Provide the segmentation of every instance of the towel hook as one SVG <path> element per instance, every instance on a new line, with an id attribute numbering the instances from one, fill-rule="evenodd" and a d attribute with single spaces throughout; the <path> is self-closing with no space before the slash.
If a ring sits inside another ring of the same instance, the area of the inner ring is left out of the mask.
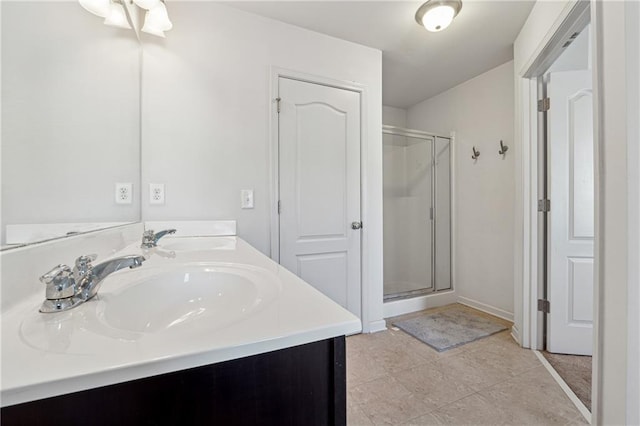
<path id="1" fill-rule="evenodd" d="M 500 150 L 498 151 L 500 155 L 505 155 L 509 148 L 507 147 L 509 146 L 504 145 L 502 140 L 500 140 Z"/>
<path id="2" fill-rule="evenodd" d="M 474 145 L 472 149 L 473 150 L 473 154 L 471 158 L 474 160 L 477 160 L 480 155 L 480 152 L 477 150 L 476 149 Z"/>

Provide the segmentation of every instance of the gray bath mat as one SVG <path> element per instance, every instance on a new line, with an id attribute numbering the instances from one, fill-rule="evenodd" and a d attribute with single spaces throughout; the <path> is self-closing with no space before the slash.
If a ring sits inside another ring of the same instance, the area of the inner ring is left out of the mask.
<path id="1" fill-rule="evenodd" d="M 467 310 L 453 308 L 448 310 L 396 322 L 394 325 L 440 352 L 448 350 L 499 332 L 508 329 L 498 322 L 473 313 Z"/>

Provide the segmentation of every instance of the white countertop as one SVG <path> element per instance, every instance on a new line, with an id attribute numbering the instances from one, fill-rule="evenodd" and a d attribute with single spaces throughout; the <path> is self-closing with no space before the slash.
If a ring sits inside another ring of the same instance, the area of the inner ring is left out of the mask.
<path id="1" fill-rule="evenodd" d="M 54 314 L 40 314 L 38 310 L 44 298 L 44 293 L 30 297 L 2 313 L 1 392 L 1 405 L 6 406 L 210 364 L 267 352 L 361 331 L 361 324 L 358 318 L 237 237 L 207 237 L 220 242 L 219 247 L 213 250 L 165 252 L 161 248 L 146 254 L 147 260 L 139 269 L 118 271 L 105 279 L 98 294 L 94 299 L 68 311 Z M 117 329 L 97 320 L 100 310 L 112 297 L 130 286 L 133 279 L 148 270 L 201 263 L 224 265 L 248 265 L 275 283 L 277 290 L 272 297 L 249 315 L 233 322 L 223 321 L 216 327 L 207 327 L 206 334 L 196 327 L 185 332 L 151 333 Z M 113 256 L 143 253 L 137 244 L 132 244 Z M 187 239 L 163 238 L 158 245 L 181 241 Z"/>

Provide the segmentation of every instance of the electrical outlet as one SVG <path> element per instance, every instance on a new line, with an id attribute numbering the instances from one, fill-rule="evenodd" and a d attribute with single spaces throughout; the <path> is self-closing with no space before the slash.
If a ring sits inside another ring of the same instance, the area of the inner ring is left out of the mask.
<path id="1" fill-rule="evenodd" d="M 241 190 L 241 208 L 244 209 L 253 209 L 254 207 L 254 203 L 253 190 L 249 189 L 245 189 L 247 190 Z"/>
<path id="2" fill-rule="evenodd" d="M 115 204 L 132 204 L 132 183 L 115 183 Z"/>
<path id="3" fill-rule="evenodd" d="M 165 191 L 164 184 L 158 184 L 150 183 L 149 186 L 149 198 L 150 196 L 149 203 L 152 204 L 165 204 Z"/>

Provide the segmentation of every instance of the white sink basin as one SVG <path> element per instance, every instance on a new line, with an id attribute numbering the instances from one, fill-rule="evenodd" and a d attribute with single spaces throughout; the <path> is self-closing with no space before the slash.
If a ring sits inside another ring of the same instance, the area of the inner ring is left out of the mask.
<path id="1" fill-rule="evenodd" d="M 167 270 L 161 267 L 152 274 L 136 281 L 117 292 L 103 294 L 97 310 L 98 316 L 106 325 L 127 331 L 150 333 L 155 333 L 175 330 L 210 331 L 241 320 L 272 301 L 280 290 L 279 280 L 268 271 L 250 266 L 231 264 L 217 265 L 185 265 Z"/>
<path id="2" fill-rule="evenodd" d="M 190 237 L 188 238 L 166 238 L 160 241 L 158 247 L 165 250 L 174 251 L 192 251 L 215 250 L 231 250 L 235 249 L 235 240 L 231 238 L 217 237 Z"/>

